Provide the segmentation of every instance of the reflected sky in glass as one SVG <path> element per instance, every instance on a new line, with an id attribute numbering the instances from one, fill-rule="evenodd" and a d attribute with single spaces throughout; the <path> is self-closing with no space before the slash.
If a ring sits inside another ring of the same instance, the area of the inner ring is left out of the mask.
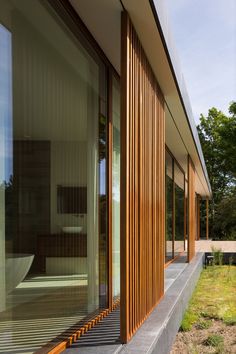
<path id="1" fill-rule="evenodd" d="M 0 24 L 0 185 L 4 181 L 8 182 L 13 172 L 13 159 L 12 155 L 13 151 L 12 138 L 12 51 L 11 34 L 5 27 Z"/>

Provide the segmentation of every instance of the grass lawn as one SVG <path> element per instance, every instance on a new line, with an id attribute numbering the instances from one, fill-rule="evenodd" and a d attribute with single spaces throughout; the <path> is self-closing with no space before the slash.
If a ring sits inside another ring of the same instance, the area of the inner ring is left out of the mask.
<path id="1" fill-rule="evenodd" d="M 236 353 L 236 266 L 220 266 L 210 266 L 202 271 L 201 275 L 182 322 L 181 327 L 171 352 L 173 354 L 194 354 L 213 353 L 217 354 Z"/>

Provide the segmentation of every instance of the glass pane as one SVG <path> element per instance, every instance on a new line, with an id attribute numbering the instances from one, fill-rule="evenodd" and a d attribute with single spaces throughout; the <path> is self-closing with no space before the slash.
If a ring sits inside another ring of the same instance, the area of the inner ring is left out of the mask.
<path id="1" fill-rule="evenodd" d="M 175 196 L 175 234 L 174 249 L 175 255 L 179 254 L 179 253 L 184 251 L 184 197 L 185 199 L 184 190 L 184 175 L 183 173 L 177 165 L 175 162 L 174 170 L 174 174 Z"/>
<path id="2" fill-rule="evenodd" d="M 185 180 L 185 216 L 186 214 L 185 219 L 185 224 L 186 222 L 185 228 L 186 226 L 185 231 L 185 245 L 184 243 L 185 248 L 184 248 L 187 253 L 188 247 L 188 206 L 187 208 L 188 202 L 188 182 L 189 181 Z"/>
<path id="3" fill-rule="evenodd" d="M 94 54 L 90 54 L 57 17 L 52 10 L 42 5 L 41 1 L 21 0 L 2 0 L 0 4 L 0 169 L 0 300 L 1 338 L 11 338 L 0 342 L 0 352 L 34 352 L 73 325 L 97 313 L 107 302 L 107 246 L 106 145 L 106 94 L 106 69 Z M 19 324 L 22 330 L 19 337 Z"/>
<path id="4" fill-rule="evenodd" d="M 165 257 L 167 262 L 173 258 L 173 248 L 172 235 L 173 229 L 172 225 L 173 215 L 173 180 L 172 178 L 173 174 L 172 157 L 166 151 L 166 253 Z"/>
<path id="5" fill-rule="evenodd" d="M 108 278 L 107 267 L 107 252 L 108 254 L 107 245 L 107 177 L 106 179 L 107 171 L 106 161 L 107 157 L 107 119 L 106 117 L 107 113 L 106 109 L 107 105 L 106 98 L 107 93 L 106 90 L 106 85 L 102 84 L 105 80 L 104 79 L 100 81 L 100 99 L 99 130 L 99 175 L 100 179 L 99 202 L 99 273 L 100 295 L 100 307 L 107 307 Z M 105 77 L 105 67 L 102 71 L 100 68 L 100 78 Z"/>
<path id="6" fill-rule="evenodd" d="M 5 27 L 0 24 L 0 314 L 7 309 L 7 291 L 8 285 L 7 281 L 9 276 L 8 269 L 6 269 L 7 263 L 8 262 L 5 250 L 5 245 L 9 243 L 11 225 L 6 225 L 6 217 L 12 213 L 11 206 L 6 205 L 6 201 L 9 197 L 9 195 L 13 195 L 12 170 L 12 92 L 12 37 L 10 32 Z M 2 351 L 0 346 L 0 351 Z"/>
<path id="7" fill-rule="evenodd" d="M 113 132 L 113 143 L 112 166 L 112 258 L 113 268 L 112 270 L 113 296 L 114 301 L 120 294 L 120 90 L 118 82 L 113 77 L 112 94 L 112 110 Z"/>

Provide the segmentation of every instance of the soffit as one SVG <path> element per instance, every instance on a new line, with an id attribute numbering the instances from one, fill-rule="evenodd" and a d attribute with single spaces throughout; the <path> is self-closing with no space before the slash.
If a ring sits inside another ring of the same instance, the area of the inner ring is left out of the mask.
<path id="1" fill-rule="evenodd" d="M 170 32 L 168 32 L 168 22 L 167 17 L 162 7 L 158 6 L 162 20 L 161 24 L 167 30 L 164 34 L 174 62 L 174 71 L 177 81 L 177 85 L 176 83 L 166 51 L 163 44 L 163 38 L 160 33 L 155 20 L 152 8 L 148 0 L 140 2 L 138 7 L 136 0 L 121 0 L 125 8 L 128 12 L 130 16 L 152 68 L 164 95 L 167 106 L 175 123 L 171 130 L 167 128 L 166 135 L 166 139 L 167 145 L 171 145 L 170 149 L 175 153 L 177 160 L 182 160 L 183 151 L 179 152 L 179 139 L 174 139 L 174 136 L 181 135 L 181 139 L 184 143 L 195 165 L 197 178 L 196 192 L 204 196 L 210 196 L 211 192 L 204 161 L 201 149 L 199 145 L 195 124 L 192 118 L 192 114 L 186 89 L 183 76 L 179 68 L 178 59 L 174 47 Z M 172 125 L 171 120 L 170 122 L 167 114 L 167 125 Z M 180 93 L 185 98 L 184 104 L 181 100 Z M 163 4 L 160 0 L 154 4 Z M 178 91 L 179 86 L 180 92 Z"/>
<path id="2" fill-rule="evenodd" d="M 121 17 L 122 6 L 119 0 L 70 0 L 70 2 L 79 15 L 82 20 L 103 51 L 118 73 L 120 74 L 120 49 Z"/>
<path id="3" fill-rule="evenodd" d="M 204 196 L 210 196 L 211 192 L 204 161 L 196 132 L 196 128 L 191 117 L 191 107 L 189 103 L 183 77 L 178 67 L 177 54 L 174 61 L 178 85 L 174 78 L 168 56 L 163 44 L 163 39 L 157 26 L 149 0 L 136 1 L 138 0 L 122 0 L 122 4 L 129 14 L 157 80 L 164 95 L 168 114 L 166 114 L 166 142 L 178 161 L 185 161 L 182 165 L 186 164 L 186 157 L 189 152 L 195 165 L 197 178 L 196 188 L 196 192 Z M 120 75 L 120 42 L 121 38 L 120 33 L 121 28 L 120 22 L 122 6 L 119 0 L 69 0 L 85 24 L 116 70 Z M 174 47 L 170 33 L 166 31 L 165 36 L 169 46 Z M 185 98 L 185 103 L 181 101 L 180 92 Z M 165 24 L 165 28 L 168 28 L 168 20 L 164 18 Z M 186 172 L 186 166 L 182 166 Z M 177 91 L 180 86 L 181 92 Z M 162 18 L 166 15 L 162 14 Z"/>

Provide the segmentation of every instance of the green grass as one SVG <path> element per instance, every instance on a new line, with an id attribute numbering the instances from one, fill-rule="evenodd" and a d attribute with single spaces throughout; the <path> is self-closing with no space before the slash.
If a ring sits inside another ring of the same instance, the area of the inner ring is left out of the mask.
<path id="1" fill-rule="evenodd" d="M 180 329 L 182 331 L 187 331 L 191 330 L 193 324 L 198 320 L 198 316 L 191 311 L 188 311 L 185 315 L 182 321 Z"/>
<path id="2" fill-rule="evenodd" d="M 217 347 L 221 347 L 223 345 L 224 341 L 223 337 L 221 335 L 213 334 L 209 336 L 208 337 L 205 341 L 204 344 L 207 346 Z"/>
<path id="3" fill-rule="evenodd" d="M 226 318 L 225 320 L 224 318 L 224 323 L 229 326 L 231 326 L 236 325 L 236 318 Z"/>
<path id="4" fill-rule="evenodd" d="M 211 327 L 212 323 L 212 321 L 210 320 L 201 320 L 197 323 L 196 328 L 199 329 L 207 329 Z"/>
<path id="5" fill-rule="evenodd" d="M 201 326 L 205 326 L 204 322 L 211 320 L 209 319 L 223 320 L 226 324 L 231 325 L 235 324 L 236 318 L 236 299 L 235 295 L 236 291 L 236 266 L 211 266 L 202 271 L 201 275 L 181 324 L 180 330 L 185 331 L 190 331 L 193 325 L 200 329 Z M 200 323 L 200 327 L 196 325 Z"/>

